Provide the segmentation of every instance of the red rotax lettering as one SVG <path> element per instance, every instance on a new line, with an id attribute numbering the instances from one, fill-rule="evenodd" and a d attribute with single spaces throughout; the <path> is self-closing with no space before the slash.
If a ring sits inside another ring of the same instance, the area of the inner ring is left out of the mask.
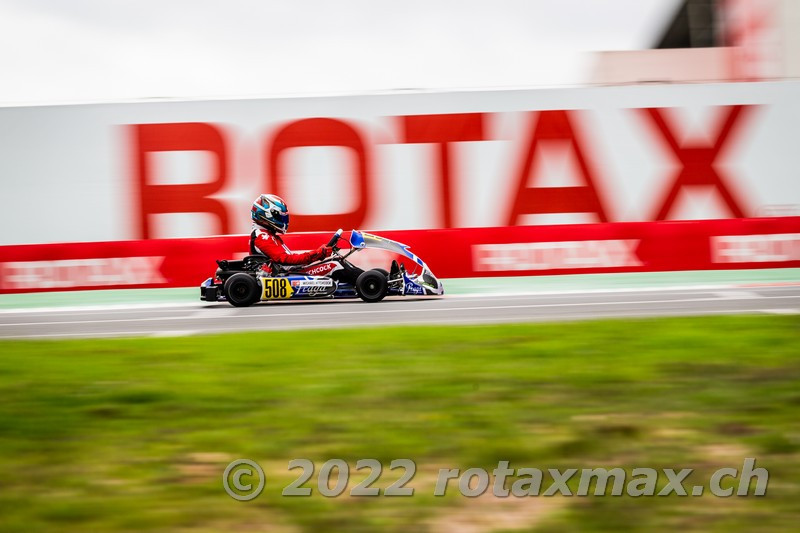
<path id="1" fill-rule="evenodd" d="M 450 156 L 450 144 L 456 142 L 477 141 L 484 140 L 483 129 L 483 115 L 479 113 L 465 114 L 420 115 L 400 117 L 403 121 L 405 143 L 433 143 L 439 145 L 439 168 L 438 177 L 440 185 L 440 202 L 443 219 L 441 227 L 447 228 L 453 227 L 451 200 L 451 184 L 452 176 L 456 174 L 456 164 Z"/>
<path id="2" fill-rule="evenodd" d="M 596 173 L 584 153 L 581 140 L 570 119 L 571 111 L 553 110 L 531 113 L 531 138 L 528 149 L 520 165 L 517 182 L 517 192 L 508 219 L 508 225 L 513 226 L 517 224 L 521 216 L 532 214 L 574 213 L 594 213 L 600 222 L 607 222 L 607 218 L 595 186 Z M 574 153 L 580 174 L 586 184 L 582 186 L 560 187 L 527 187 L 539 142 L 548 140 L 568 141 Z"/>
<path id="3" fill-rule="evenodd" d="M 367 149 L 355 127 L 343 121 L 329 118 L 312 118 L 292 122 L 280 129 L 273 138 L 267 149 L 268 163 L 267 190 L 284 198 L 291 204 L 291 199 L 285 194 L 287 189 L 287 179 L 280 164 L 280 156 L 284 150 L 299 147 L 326 146 L 343 147 L 354 151 L 357 161 L 356 190 L 350 192 L 359 196 L 356 208 L 349 212 L 322 215 L 308 214 L 292 214 L 291 231 L 325 231 L 341 227 L 359 228 L 366 218 L 369 199 L 369 170 Z"/>
<path id="4" fill-rule="evenodd" d="M 149 239 L 152 233 L 149 221 L 149 215 L 168 213 L 209 213 L 215 216 L 219 224 L 219 234 L 229 234 L 229 224 L 227 212 L 223 203 L 210 197 L 224 187 L 228 175 L 226 146 L 222 133 L 215 125 L 204 123 L 165 123 L 161 124 L 143 124 L 133 125 L 134 149 L 134 174 L 139 194 L 139 211 L 137 221 L 137 239 Z M 214 155 L 213 179 L 207 182 L 182 184 L 156 185 L 151 183 L 152 171 L 147 157 L 149 153 L 168 151 L 207 151 Z"/>
<path id="5" fill-rule="evenodd" d="M 666 220 L 683 186 L 714 186 L 735 219 L 746 217 L 742 204 L 733 193 L 715 164 L 727 142 L 742 118 L 753 106 L 725 106 L 725 112 L 722 117 L 716 140 L 711 145 L 700 145 L 694 144 L 680 145 L 665 120 L 663 108 L 655 108 L 641 109 L 640 111 L 657 132 L 664 145 L 669 149 L 681 165 L 681 169 L 677 173 L 672 184 L 652 220 Z"/>

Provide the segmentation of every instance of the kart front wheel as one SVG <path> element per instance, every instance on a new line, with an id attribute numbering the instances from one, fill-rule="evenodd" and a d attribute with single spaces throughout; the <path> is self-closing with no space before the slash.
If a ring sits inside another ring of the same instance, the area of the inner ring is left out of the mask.
<path id="1" fill-rule="evenodd" d="M 223 290 L 227 300 L 232 305 L 238 307 L 245 307 L 253 304 L 260 300 L 260 287 L 258 282 L 252 275 L 244 273 L 236 273 L 225 282 Z"/>
<path id="2" fill-rule="evenodd" d="M 387 277 L 381 272 L 377 270 L 371 270 L 361 273 L 358 277 L 355 286 L 359 297 L 366 302 L 376 302 L 380 301 L 386 296 L 388 289 Z"/>

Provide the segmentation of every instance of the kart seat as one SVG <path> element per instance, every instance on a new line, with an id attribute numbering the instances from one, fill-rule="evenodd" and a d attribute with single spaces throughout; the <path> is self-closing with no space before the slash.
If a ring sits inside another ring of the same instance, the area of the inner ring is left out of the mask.
<path id="1" fill-rule="evenodd" d="M 264 264 L 270 262 L 269 258 L 263 255 L 249 255 L 240 260 L 217 260 L 216 262 L 220 269 L 224 271 L 256 271 Z"/>

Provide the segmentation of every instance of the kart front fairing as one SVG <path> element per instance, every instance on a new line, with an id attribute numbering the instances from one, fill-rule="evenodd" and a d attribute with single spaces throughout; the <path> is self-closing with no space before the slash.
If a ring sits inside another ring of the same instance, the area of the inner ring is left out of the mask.
<path id="1" fill-rule="evenodd" d="M 441 283 L 433 274 L 427 265 L 417 256 L 410 251 L 409 246 L 387 238 L 356 230 L 352 230 L 349 242 L 353 249 L 361 249 L 368 248 L 385 250 L 407 258 L 419 267 L 419 271 L 411 272 L 403 272 L 404 282 L 403 294 L 436 295 L 442 295 L 444 291 Z"/>

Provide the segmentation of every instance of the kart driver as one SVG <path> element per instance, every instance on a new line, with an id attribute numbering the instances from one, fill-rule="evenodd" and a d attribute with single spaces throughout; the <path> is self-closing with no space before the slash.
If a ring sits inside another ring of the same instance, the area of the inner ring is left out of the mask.
<path id="1" fill-rule="evenodd" d="M 305 265 L 331 256 L 333 249 L 324 245 L 315 250 L 303 253 L 292 253 L 279 236 L 288 230 L 289 220 L 288 208 L 285 202 L 278 196 L 269 194 L 262 194 L 255 200 L 251 209 L 251 217 L 254 223 L 250 236 L 250 255 L 265 255 L 276 265 Z"/>

